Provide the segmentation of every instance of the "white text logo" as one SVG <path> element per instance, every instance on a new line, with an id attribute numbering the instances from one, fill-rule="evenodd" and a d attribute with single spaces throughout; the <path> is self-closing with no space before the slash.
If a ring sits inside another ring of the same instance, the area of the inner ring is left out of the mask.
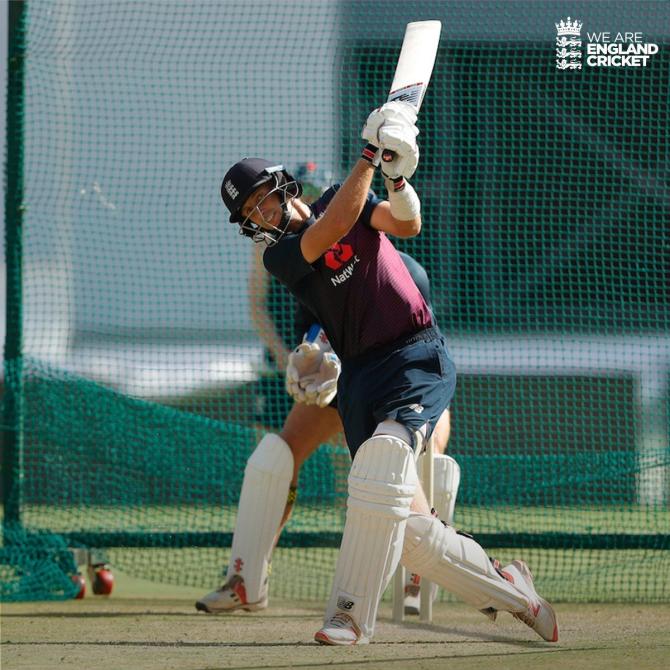
<path id="1" fill-rule="evenodd" d="M 642 32 L 587 32 L 587 39 L 585 47 L 586 55 L 585 64 L 589 67 L 647 67 L 650 57 L 659 52 L 658 44 L 645 42 Z M 556 43 L 555 54 L 556 68 L 560 70 L 582 70 L 583 42 L 581 36 L 583 21 L 568 17 L 555 24 L 556 30 Z"/>
<path id="2" fill-rule="evenodd" d="M 587 33 L 589 41 L 586 48 L 587 52 L 586 64 L 590 66 L 621 67 L 646 67 L 650 57 L 658 52 L 658 44 L 643 42 L 643 34 L 639 32 L 631 32 L 617 33 L 614 37 L 608 32 L 600 33 Z"/>
<path id="3" fill-rule="evenodd" d="M 343 283 L 351 277 L 353 273 L 355 264 L 359 262 L 359 257 L 355 254 L 353 260 L 349 265 L 347 265 L 342 272 L 332 277 L 331 276 L 331 281 L 334 286 L 336 286 Z"/>

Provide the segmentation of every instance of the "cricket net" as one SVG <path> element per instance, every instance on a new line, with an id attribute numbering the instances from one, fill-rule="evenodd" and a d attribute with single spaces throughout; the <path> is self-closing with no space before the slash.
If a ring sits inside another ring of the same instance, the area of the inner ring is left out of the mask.
<path id="1" fill-rule="evenodd" d="M 551 600 L 670 601 L 669 551 L 670 215 L 670 11 L 666 3 L 580 2 L 580 45 L 559 44 L 558 22 L 567 19 L 558 3 L 504 2 L 219 2 L 43 2 L 9 3 L 6 198 L 7 325 L 4 373 L 0 594 L 4 600 L 68 598 L 75 594 L 76 548 L 99 550 L 118 573 L 211 589 L 219 583 L 227 561 L 245 462 L 264 432 L 280 428 L 289 408 L 281 372 L 268 348 L 270 322 L 288 349 L 295 344 L 292 303 L 280 287 L 254 274 L 252 247 L 229 223 L 218 193 L 224 170 L 246 154 L 281 161 L 315 191 L 343 177 L 361 150 L 360 129 L 369 111 L 385 100 L 407 21 L 440 18 L 444 36 L 419 121 L 422 161 L 412 181 L 423 202 L 422 235 L 397 243 L 425 266 L 431 279 L 433 305 L 459 370 L 449 449 L 464 473 L 454 520 L 502 560 L 523 555 L 537 576 L 538 589 Z M 323 599 L 329 590 L 345 512 L 348 453 L 341 439 L 322 445 L 302 470 L 297 507 L 274 556 L 271 594 L 285 598 Z M 606 30 L 637 32 L 659 48 L 642 67 L 589 66 L 587 43 Z"/>

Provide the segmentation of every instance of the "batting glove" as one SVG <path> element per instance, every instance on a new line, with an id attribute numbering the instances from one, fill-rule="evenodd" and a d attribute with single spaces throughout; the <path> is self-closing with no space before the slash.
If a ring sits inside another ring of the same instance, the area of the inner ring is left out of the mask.
<path id="1" fill-rule="evenodd" d="M 418 129 L 414 126 L 403 126 L 392 123 L 387 123 L 379 129 L 379 144 L 382 150 L 382 160 L 381 164 L 383 174 L 390 179 L 397 179 L 401 177 L 408 179 L 413 175 L 417 167 L 420 153 L 416 140 Z M 392 152 L 392 157 L 390 161 L 385 160 L 388 151 Z"/>
<path id="2" fill-rule="evenodd" d="M 337 380 L 341 370 L 341 365 L 338 357 L 334 353 L 325 333 L 319 326 L 315 324 L 305 335 L 301 344 L 289 355 L 286 373 L 286 389 L 289 394 L 297 402 L 325 407 L 331 402 L 336 393 Z"/>
<path id="3" fill-rule="evenodd" d="M 362 132 L 362 138 L 368 142 L 368 146 L 376 148 L 380 147 L 380 130 L 384 125 L 389 124 L 403 127 L 408 126 L 414 127 L 416 121 L 417 115 L 415 108 L 407 103 L 403 102 L 393 101 L 384 104 L 383 106 L 372 111 L 367 119 Z M 377 167 L 380 162 L 381 152 L 377 151 L 372 159 L 368 158 Z"/>
<path id="4" fill-rule="evenodd" d="M 337 384 L 341 369 L 341 363 L 335 352 L 325 352 L 317 372 L 311 375 L 307 375 L 299 380 L 299 385 L 304 391 L 306 399 L 305 404 L 315 404 L 320 407 L 324 407 L 328 406 L 335 396 L 337 392 Z"/>
<path id="5" fill-rule="evenodd" d="M 381 163 L 384 174 L 391 179 L 408 178 L 412 176 L 418 164 L 419 154 L 416 138 L 419 132 L 415 125 L 417 116 L 415 108 L 406 102 L 392 101 L 373 111 L 369 116 L 363 130 L 362 137 L 370 144 L 380 148 L 372 162 L 376 165 L 380 164 L 379 157 L 384 156 L 384 152 L 391 152 L 391 160 Z"/>

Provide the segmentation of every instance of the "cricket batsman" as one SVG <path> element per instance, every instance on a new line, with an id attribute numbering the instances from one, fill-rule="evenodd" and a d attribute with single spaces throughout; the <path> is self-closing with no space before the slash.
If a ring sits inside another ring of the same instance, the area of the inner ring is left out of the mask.
<path id="1" fill-rule="evenodd" d="M 300 200 L 300 186 L 280 164 L 248 157 L 233 165 L 224 177 L 220 193 L 241 233 L 266 246 L 262 263 L 317 317 L 342 365 L 337 387 L 338 408 L 353 461 L 348 480 L 347 515 L 330 597 L 321 627 L 315 634 L 315 641 L 329 645 L 364 644 L 372 639 L 379 601 L 401 558 L 407 569 L 441 586 L 478 609 L 492 613 L 507 611 L 549 641 L 558 640 L 558 624 L 553 607 L 536 592 L 530 570 L 521 560 L 502 567 L 491 561 L 480 545 L 432 515 L 418 480 L 416 462 L 453 395 L 456 383 L 455 366 L 430 311 L 388 236 L 410 237 L 421 230 L 420 199 L 408 181 L 419 163 L 415 109 L 401 102 L 390 102 L 371 112 L 361 134 L 367 143 L 345 182 L 327 202 L 318 200 L 310 207 Z M 381 163 L 389 198 L 383 202 L 369 194 L 373 173 Z M 279 444 L 267 458 L 281 468 L 290 454 Z"/>

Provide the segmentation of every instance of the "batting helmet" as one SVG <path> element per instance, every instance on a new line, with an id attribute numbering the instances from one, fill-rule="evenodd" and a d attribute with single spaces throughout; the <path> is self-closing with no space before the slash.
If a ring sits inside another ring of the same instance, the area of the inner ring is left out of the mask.
<path id="1" fill-rule="evenodd" d="M 280 192 L 282 206 L 286 220 L 284 224 L 288 223 L 286 207 L 287 199 L 298 197 L 302 194 L 302 186 L 284 168 L 282 164 L 276 164 L 261 158 L 251 157 L 245 157 L 230 168 L 224 177 L 221 187 L 221 195 L 224 203 L 230 212 L 230 222 L 239 224 L 243 234 L 252 237 L 260 230 L 256 225 L 244 219 L 241 214 L 241 210 L 244 203 L 254 190 L 263 184 L 271 180 L 275 180 L 275 189 Z"/>

